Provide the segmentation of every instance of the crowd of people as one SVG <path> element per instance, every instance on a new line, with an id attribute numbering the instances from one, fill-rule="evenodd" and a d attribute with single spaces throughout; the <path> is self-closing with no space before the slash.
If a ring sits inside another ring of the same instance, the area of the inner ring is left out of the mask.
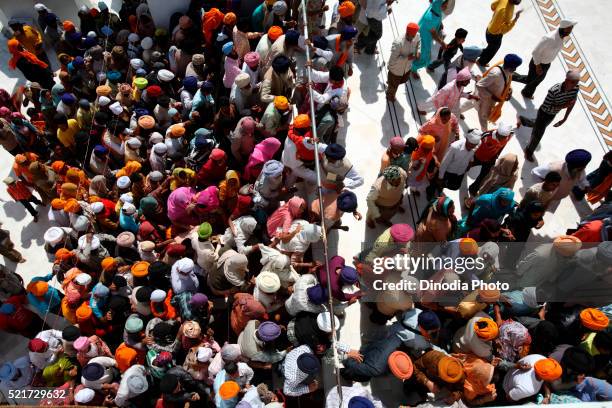
<path id="1" fill-rule="evenodd" d="M 521 96 L 530 100 L 577 22 L 566 18 L 534 47 L 527 75 L 516 74 L 524 59 L 515 53 L 496 57 L 504 35 L 520 23 L 519 0 L 493 0 L 484 49 L 469 44 L 476 35 L 460 27 L 446 28 L 442 20 L 455 9 L 455 0 L 431 0 L 423 16 L 393 41 L 388 62 L 386 97 L 392 106 L 398 87 L 427 73 L 439 79 L 437 92 L 414 108 L 426 119 L 414 137 L 394 135 L 380 161 L 380 169 L 361 210 L 353 190 L 365 184 L 340 141 L 351 99 L 348 84 L 356 59 L 381 58 L 380 38 L 393 1 L 267 0 L 250 8 L 240 2 L 191 1 L 187 10 L 168 16 L 169 26 L 159 27 L 145 0 L 123 0 L 120 11 L 111 10 L 105 2 L 78 10 L 78 21 L 67 20 L 40 2 L 34 6 L 38 17 L 33 23 L 11 18 L 8 67 L 27 78 L 14 91 L 0 90 L 0 144 L 14 159 L 5 189 L 37 222 L 42 211 L 51 224 L 44 233 L 44 249 L 53 266 L 26 282 L 10 267 L 0 267 L 0 329 L 27 338 L 28 354 L 0 365 L 0 390 L 51 389 L 39 402 L 48 406 L 274 408 L 307 406 L 333 408 L 383 408 L 382 396 L 363 385 L 375 377 L 393 376 L 401 387 L 401 406 L 467 406 L 612 400 L 612 333 L 609 328 L 612 259 L 612 153 L 608 152 L 594 171 L 585 174 L 592 157 L 587 149 L 564 151 L 565 159 L 533 168 L 534 183 L 515 202 L 515 186 L 520 170 L 518 155 L 503 150 L 514 135 L 515 124 L 499 122 L 504 103 L 512 98 L 512 81 L 525 84 Z M 534 127 L 524 157 L 531 161 L 548 125 L 565 109 L 557 128 L 567 120 L 579 94 L 580 73 L 570 70 L 562 81 L 551 87 L 534 118 L 520 117 L 516 126 Z M 331 253 L 326 261 L 314 255 L 312 245 L 326 245 L 327 232 L 347 229 L 342 216 L 385 228 L 372 245 L 350 259 Z M 542 228 L 544 214 L 568 199 L 588 201 L 589 214 L 576 221 L 577 228 L 534 247 L 525 245 L 534 229 Z M 409 276 L 400 267 L 373 274 L 375 260 L 399 254 L 463 261 L 480 257 L 484 262 L 468 270 L 421 268 Z M 498 282 L 503 273 L 513 282 L 512 290 L 374 290 L 373 281 Z M 337 340 L 347 307 L 355 303 L 380 335 L 357 350 Z M 6 229 L 0 229 L 0 253 L 14 263 L 26 262 Z M 472 167 L 481 168 L 464 202 L 454 202 L 446 193 L 461 189 Z M 463 133 L 459 125 L 468 109 L 477 109 L 479 125 Z M 411 199 L 426 196 L 428 206 L 410 220 Z M 339 369 L 339 385 L 324 372 Z"/>

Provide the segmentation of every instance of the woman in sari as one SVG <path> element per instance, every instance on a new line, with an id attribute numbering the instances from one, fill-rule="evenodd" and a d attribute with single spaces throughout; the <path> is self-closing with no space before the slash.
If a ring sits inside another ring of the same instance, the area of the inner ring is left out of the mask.
<path id="1" fill-rule="evenodd" d="M 89 186 L 89 196 L 96 196 L 102 198 L 110 198 L 110 192 L 107 186 L 107 182 L 106 178 L 102 175 L 98 175 L 93 177 Z"/>
<path id="2" fill-rule="evenodd" d="M 230 133 L 231 151 L 234 158 L 238 163 L 243 164 L 246 162 L 253 151 L 255 146 L 255 122 L 253 118 L 249 116 L 247 116 L 240 119 L 234 131 Z"/>
<path id="3" fill-rule="evenodd" d="M 212 151 L 207 161 L 200 169 L 197 174 L 197 184 L 202 187 L 207 187 L 212 185 L 216 185 L 225 178 L 226 171 L 228 170 L 227 159 L 227 154 L 222 149 L 215 148 Z"/>
<path id="4" fill-rule="evenodd" d="M 509 320 L 501 321 L 501 314 L 497 319 L 499 330 L 499 335 L 494 341 L 494 345 L 496 350 L 496 354 L 502 361 L 500 366 L 507 367 L 516 363 L 522 358 L 530 353 L 531 337 L 526 327 L 517 321 Z"/>
<path id="5" fill-rule="evenodd" d="M 275 137 L 269 137 L 256 145 L 253 152 L 251 154 L 243 173 L 243 179 L 249 183 L 254 183 L 257 179 L 264 165 L 267 161 L 272 159 L 281 146 L 281 142 Z"/>
<path id="6" fill-rule="evenodd" d="M 442 196 L 431 202 L 421 215 L 416 228 L 414 243 L 411 247 L 411 253 L 420 255 L 428 253 L 430 249 L 439 243 L 445 242 L 452 238 L 457 225 L 457 220 L 454 213 L 455 207 L 453 200 L 446 196 Z"/>
<path id="7" fill-rule="evenodd" d="M 459 139 L 459 133 L 458 120 L 448 107 L 442 107 L 437 109 L 437 110 L 433 117 L 423 124 L 419 129 L 419 135 L 430 135 L 434 137 L 436 142 L 434 150 L 434 154 L 438 161 L 441 162 L 451 142 Z"/>
<path id="8" fill-rule="evenodd" d="M 168 198 L 167 205 L 167 210 L 168 216 L 174 227 L 184 230 L 188 230 L 192 225 L 198 225 L 211 213 L 219 208 L 218 188 L 213 185 L 204 190 L 199 192 L 190 187 L 181 187 L 172 192 Z"/>
<path id="9" fill-rule="evenodd" d="M 442 21 L 442 10 L 446 8 L 447 0 L 430 0 L 431 4 L 419 21 L 419 32 L 421 39 L 421 51 L 420 58 L 412 62 L 412 74 L 414 79 L 419 79 L 418 70 L 429 65 L 431 58 L 432 45 L 434 40 L 444 47 L 445 45 L 443 38 L 441 35 Z"/>
<path id="10" fill-rule="evenodd" d="M 233 170 L 229 170 L 226 174 L 224 180 L 219 183 L 219 196 L 220 204 L 226 214 L 231 214 L 236 206 L 238 198 L 238 194 L 240 187 L 240 181 L 239 176 L 237 172 Z"/>
<path id="11" fill-rule="evenodd" d="M 418 196 L 420 193 L 424 192 L 429 185 L 432 178 L 435 172 L 430 172 L 430 164 L 437 159 L 434 158 L 435 139 L 434 136 L 428 135 L 424 135 L 419 142 L 419 147 L 411 154 L 412 162 L 408 176 L 408 185 L 412 193 Z"/>
<path id="12" fill-rule="evenodd" d="M 508 188 L 503 187 L 490 194 L 485 194 L 476 198 L 473 209 L 470 214 L 462 219 L 459 232 L 461 236 L 471 229 L 474 228 L 487 218 L 497 220 L 501 222 L 504 216 L 512 212 L 516 204 L 514 201 L 514 192 Z"/>
<path id="13" fill-rule="evenodd" d="M 300 232 L 300 227 L 295 228 L 292 233 L 289 232 L 293 221 L 300 218 L 306 209 L 306 203 L 304 199 L 298 196 L 294 196 L 281 206 L 271 215 L 267 221 L 267 231 L 270 238 L 276 237 L 284 241 L 290 241 L 296 234 Z"/>

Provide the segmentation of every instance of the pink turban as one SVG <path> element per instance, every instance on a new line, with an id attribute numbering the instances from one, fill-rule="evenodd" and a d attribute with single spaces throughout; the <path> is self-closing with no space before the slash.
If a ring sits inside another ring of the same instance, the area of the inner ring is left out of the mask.
<path id="1" fill-rule="evenodd" d="M 252 51 L 244 55 L 244 61 L 247 65 L 251 66 L 255 66 L 259 63 L 260 59 L 259 53 Z"/>
<path id="2" fill-rule="evenodd" d="M 211 212 L 217 209 L 220 205 L 219 201 L 218 194 L 219 189 L 215 186 L 210 186 L 198 194 L 197 200 L 197 204 L 205 206 L 204 208 L 206 212 Z"/>
<path id="3" fill-rule="evenodd" d="M 456 80 L 459 81 L 471 80 L 472 76 L 471 77 L 471 73 L 468 67 L 466 67 L 457 73 Z"/>

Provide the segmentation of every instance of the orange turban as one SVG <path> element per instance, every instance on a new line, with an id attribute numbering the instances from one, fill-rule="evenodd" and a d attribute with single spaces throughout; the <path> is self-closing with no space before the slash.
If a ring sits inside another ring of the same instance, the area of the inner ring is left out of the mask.
<path id="1" fill-rule="evenodd" d="M 90 318 L 93 314 L 93 312 L 91 308 L 87 303 L 84 303 L 76 309 L 76 316 L 78 320 L 85 320 Z"/>
<path id="2" fill-rule="evenodd" d="M 106 271 L 113 268 L 117 266 L 117 261 L 112 257 L 105 257 L 101 262 L 101 266 L 104 272 L 105 271 Z"/>
<path id="3" fill-rule="evenodd" d="M 77 200 L 73 198 L 69 198 L 65 203 L 64 207 L 64 211 L 68 213 L 76 213 L 81 210 L 81 207 Z"/>
<path id="4" fill-rule="evenodd" d="M 289 104 L 287 98 L 283 96 L 275 96 L 274 101 L 274 107 L 279 110 L 286 110 L 289 108 Z"/>
<path id="5" fill-rule="evenodd" d="M 72 256 L 73 255 L 71 251 L 65 248 L 60 248 L 60 249 L 56 251 L 55 256 L 56 260 L 63 261 L 69 260 Z"/>
<path id="6" fill-rule="evenodd" d="M 423 135 L 423 136 L 419 138 L 419 142 L 418 143 L 419 147 L 426 150 L 430 150 L 434 148 L 435 146 L 435 137 L 430 135 Z"/>
<path id="7" fill-rule="evenodd" d="M 534 364 L 534 369 L 537 376 L 544 381 L 553 381 L 561 377 L 562 373 L 562 367 L 555 359 L 551 358 L 545 358 L 538 361 Z"/>
<path id="8" fill-rule="evenodd" d="M 223 383 L 219 389 L 219 396 L 220 396 L 222 400 L 228 400 L 233 398 L 237 396 L 240 390 L 240 386 L 234 381 L 227 381 Z"/>
<path id="9" fill-rule="evenodd" d="M 177 138 L 182 136 L 185 134 L 186 130 L 183 124 L 175 124 L 170 127 L 170 135 Z"/>
<path id="10" fill-rule="evenodd" d="M 52 209 L 57 210 L 63 210 L 64 207 L 66 203 L 66 201 L 58 198 L 56 198 L 51 201 L 51 205 Z"/>
<path id="11" fill-rule="evenodd" d="M 35 281 L 28 284 L 27 290 L 33 294 L 34 296 L 41 297 L 45 295 L 47 293 L 49 286 L 47 282 L 42 281 L 38 280 L 40 281 Z"/>
<path id="12" fill-rule="evenodd" d="M 580 318 L 583 326 L 589 329 L 596 331 L 601 331 L 607 328 L 609 321 L 608 317 L 604 313 L 597 309 L 593 308 L 587 308 L 582 310 L 580 314 Z"/>
<path id="13" fill-rule="evenodd" d="M 65 166 L 65 162 L 61 161 L 54 161 L 51 165 L 51 167 L 54 172 L 59 174 L 63 169 Z"/>
<path id="14" fill-rule="evenodd" d="M 355 13 L 355 5 L 350 1 L 343 1 L 338 7 L 338 11 L 341 17 L 344 18 L 351 16 Z"/>
<path id="15" fill-rule="evenodd" d="M 227 12 L 229 13 L 226 13 L 223 19 L 223 23 L 226 25 L 235 25 L 237 20 L 237 18 L 236 14 L 232 12 Z"/>
<path id="16" fill-rule="evenodd" d="M 300 114 L 295 117 L 293 124 L 295 128 L 306 128 L 310 127 L 311 124 L 309 116 L 306 114 Z"/>
<path id="17" fill-rule="evenodd" d="M 99 96 L 104 96 L 108 97 L 112 92 L 112 88 L 110 86 L 106 85 L 101 85 L 96 88 L 96 94 Z"/>
<path id="18" fill-rule="evenodd" d="M 459 246 L 460 252 L 463 255 L 476 255 L 478 254 L 478 250 L 479 248 L 477 242 L 472 238 L 461 238 L 459 242 Z"/>
<path id="19" fill-rule="evenodd" d="M 388 360 L 388 364 L 391 372 L 394 376 L 403 381 L 408 379 L 412 376 L 413 372 L 413 365 L 412 361 L 409 356 L 405 353 L 400 351 L 395 351 L 389 355 Z"/>
<path id="20" fill-rule="evenodd" d="M 133 276 L 139 278 L 144 277 L 148 275 L 149 262 L 144 261 L 141 261 L 134 263 L 131 268 L 132 277 Z"/>
<path id="21" fill-rule="evenodd" d="M 489 318 L 482 318 L 473 324 L 474 330 L 477 336 L 481 339 L 487 341 L 493 340 L 497 337 L 499 333 L 499 329 L 497 324 L 493 320 Z"/>
<path id="22" fill-rule="evenodd" d="M 63 23 L 63 30 L 69 32 L 75 30 L 75 25 L 72 21 L 68 20 L 65 20 Z"/>
<path id="23" fill-rule="evenodd" d="M 117 179 L 123 176 L 131 176 L 131 175 L 140 171 L 142 167 L 142 164 L 136 161 L 132 160 L 126 163 L 124 167 L 119 170 L 115 175 Z"/>
<path id="24" fill-rule="evenodd" d="M 569 257 L 574 255 L 577 251 L 581 249 L 582 244 L 579 238 L 569 235 L 562 235 L 553 240 L 553 245 L 556 251 L 561 255 L 565 257 Z"/>
<path id="25" fill-rule="evenodd" d="M 419 29 L 420 28 L 418 24 L 413 22 L 411 22 L 407 25 L 406 29 L 406 33 L 411 36 L 415 36 Z"/>
<path id="26" fill-rule="evenodd" d="M 460 361 L 453 357 L 448 356 L 444 356 L 439 360 L 438 365 L 438 374 L 440 378 L 447 383 L 456 383 L 463 379 L 464 374 L 464 370 L 462 365 Z"/>
<path id="27" fill-rule="evenodd" d="M 273 42 L 277 40 L 282 34 L 283 36 L 283 31 L 281 27 L 277 26 L 274 26 L 270 27 L 267 33 L 268 37 L 269 40 Z"/>
<path id="28" fill-rule="evenodd" d="M 123 342 L 116 350 L 115 355 L 115 361 L 116 359 L 118 369 L 123 373 L 131 366 L 137 363 L 138 352 L 135 349 L 128 346 Z"/>
<path id="29" fill-rule="evenodd" d="M 152 129 L 155 125 L 155 120 L 152 116 L 148 115 L 142 115 L 144 116 L 140 116 L 137 122 L 140 127 L 144 129 Z"/>

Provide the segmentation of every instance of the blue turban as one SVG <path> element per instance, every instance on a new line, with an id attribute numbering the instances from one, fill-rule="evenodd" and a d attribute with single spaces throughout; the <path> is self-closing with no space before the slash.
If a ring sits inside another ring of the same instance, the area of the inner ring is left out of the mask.
<path id="1" fill-rule="evenodd" d="M 346 152 L 345 148 L 341 145 L 336 143 L 332 143 L 327 146 L 324 153 L 326 157 L 333 160 L 341 160 L 346 156 Z"/>
<path id="2" fill-rule="evenodd" d="M 303 353 L 298 357 L 297 362 L 298 369 L 304 373 L 310 375 L 318 373 L 320 371 L 321 365 L 319 359 L 312 353 Z"/>
<path id="3" fill-rule="evenodd" d="M 97 39 L 93 37 L 87 37 L 83 40 L 83 44 L 86 49 L 92 48 L 93 47 L 97 45 Z"/>
<path id="4" fill-rule="evenodd" d="M 354 38 L 357 34 L 357 30 L 354 26 L 350 25 L 348 25 L 343 28 L 341 32 L 341 39 L 344 40 L 350 40 Z"/>
<path id="5" fill-rule="evenodd" d="M 435 312 L 428 310 L 423 310 L 418 316 L 417 321 L 419 326 L 426 330 L 433 330 L 438 329 L 442 326 L 439 318 Z"/>
<path id="6" fill-rule="evenodd" d="M 275 72 L 280 73 L 284 73 L 288 71 L 290 65 L 290 61 L 287 57 L 283 55 L 278 55 L 280 56 L 276 56 L 272 62 L 272 67 Z"/>
<path id="7" fill-rule="evenodd" d="M 83 57 L 79 56 L 78 56 L 73 59 L 72 64 L 75 67 L 79 67 L 84 65 L 84 61 Z"/>
<path id="8" fill-rule="evenodd" d="M 134 109 L 134 113 L 136 117 L 137 118 L 138 118 L 145 115 L 149 115 L 149 111 L 147 109 L 143 108 L 136 108 Z"/>
<path id="9" fill-rule="evenodd" d="M 66 39 L 73 42 L 80 41 L 81 39 L 81 33 L 76 31 L 74 31 L 66 34 Z"/>
<path id="10" fill-rule="evenodd" d="M 285 34 L 285 42 L 290 45 L 297 45 L 298 43 L 299 35 L 298 31 L 291 29 L 289 29 Z"/>
<path id="11" fill-rule="evenodd" d="M 315 36 L 312 40 L 313 45 L 317 48 L 324 50 L 328 49 L 329 45 L 329 43 L 326 37 L 324 36 Z"/>
<path id="12" fill-rule="evenodd" d="M 12 381 L 17 373 L 17 369 L 14 364 L 8 362 L 0 366 L 0 379 L 4 381 Z"/>
<path id="13" fill-rule="evenodd" d="M 337 207 L 340 211 L 347 212 L 354 212 L 357 208 L 357 197 L 353 192 L 349 191 L 344 191 L 338 196 L 337 201 Z"/>
<path id="14" fill-rule="evenodd" d="M 227 56 L 228 55 L 231 53 L 234 47 L 233 41 L 232 43 L 231 41 L 226 43 L 222 46 L 222 53 Z"/>
<path id="15" fill-rule="evenodd" d="M 92 291 L 94 295 L 100 297 L 104 297 L 108 296 L 110 292 L 109 288 L 104 285 L 100 283 L 99 283 L 97 284 L 96 284 Z"/>
<path id="16" fill-rule="evenodd" d="M 138 76 L 144 76 L 148 73 L 147 72 L 144 68 L 138 68 L 135 73 L 137 77 Z"/>
<path id="17" fill-rule="evenodd" d="M 73 94 L 69 93 L 66 93 L 61 96 L 61 101 L 65 104 L 71 105 L 78 101 L 77 100 L 75 96 Z"/>
<path id="18" fill-rule="evenodd" d="M 268 177 L 276 177 L 282 174 L 282 173 L 284 169 L 284 165 L 280 162 L 276 160 L 268 160 L 264 165 L 262 171 L 263 174 Z"/>
<path id="19" fill-rule="evenodd" d="M 319 284 L 311 287 L 307 289 L 307 295 L 310 302 L 316 305 L 321 305 L 328 300 L 328 294 L 326 288 L 325 288 Z"/>
<path id="20" fill-rule="evenodd" d="M 345 266 L 341 269 L 340 276 L 342 281 L 346 284 L 352 285 L 358 281 L 358 274 L 355 268 L 349 266 Z"/>
<path id="21" fill-rule="evenodd" d="M 114 83 L 118 82 L 121 78 L 121 73 L 118 71 L 111 70 L 113 71 L 108 71 L 106 74 L 107 78 L 109 81 Z"/>
<path id="22" fill-rule="evenodd" d="M 16 309 L 14 305 L 10 303 L 5 303 L 1 306 L 0 307 L 0 314 L 4 314 L 6 315 L 14 313 Z"/>
<path id="23" fill-rule="evenodd" d="M 522 64 L 522 58 L 515 54 L 507 54 L 504 58 L 504 68 L 515 69 Z"/>
<path id="24" fill-rule="evenodd" d="M 184 88 L 189 89 L 196 89 L 197 87 L 197 77 L 191 76 L 189 76 L 184 78 L 183 83 Z"/>
<path id="25" fill-rule="evenodd" d="M 472 61 L 476 61 L 481 54 L 483 49 L 477 46 L 467 46 L 463 48 L 463 56 L 464 60 Z"/>
<path id="26" fill-rule="evenodd" d="M 96 381 L 100 379 L 104 375 L 105 371 L 104 367 L 98 363 L 88 363 L 82 370 L 82 377 L 89 381 Z"/>
<path id="27" fill-rule="evenodd" d="M 592 160 L 592 156 L 587 150 L 581 149 L 576 149 L 571 151 L 566 155 L 565 160 L 569 168 L 580 168 L 585 167 Z"/>
<path id="28" fill-rule="evenodd" d="M 79 106 L 86 109 L 90 107 L 90 102 L 86 99 L 80 99 L 79 102 Z"/>
<path id="29" fill-rule="evenodd" d="M 100 29 L 101 33 L 107 37 L 109 37 L 113 34 L 113 30 L 109 27 L 105 25 Z"/>
<path id="30" fill-rule="evenodd" d="M 208 90 L 212 90 L 214 89 L 214 85 L 211 81 L 207 80 L 206 80 L 202 83 L 201 88 L 202 89 Z"/>
<path id="31" fill-rule="evenodd" d="M 354 396 L 349 400 L 348 404 L 348 408 L 375 408 L 373 402 L 366 398 L 361 396 Z"/>

